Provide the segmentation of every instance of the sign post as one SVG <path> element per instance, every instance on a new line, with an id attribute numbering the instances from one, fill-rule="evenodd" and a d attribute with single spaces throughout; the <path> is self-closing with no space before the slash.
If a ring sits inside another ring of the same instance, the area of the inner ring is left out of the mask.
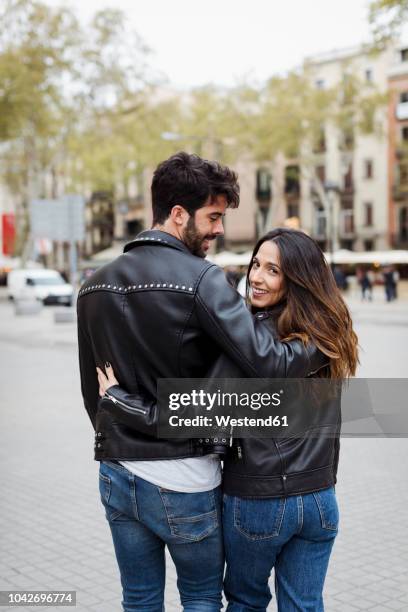
<path id="1" fill-rule="evenodd" d="M 42 239 L 46 238 L 53 241 L 60 242 L 68 242 L 70 245 L 70 277 L 72 284 L 76 285 L 77 279 L 78 264 L 77 249 L 77 243 L 84 240 L 85 232 L 85 201 L 82 196 L 74 195 L 66 195 L 59 199 L 52 200 L 38 199 L 30 201 L 30 216 L 31 234 L 33 238 Z"/>

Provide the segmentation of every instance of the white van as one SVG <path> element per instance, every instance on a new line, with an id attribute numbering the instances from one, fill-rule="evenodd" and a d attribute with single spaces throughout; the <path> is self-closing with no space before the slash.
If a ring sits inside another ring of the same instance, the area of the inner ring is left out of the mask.
<path id="1" fill-rule="evenodd" d="M 11 299 L 37 299 L 41 301 L 45 304 L 63 304 L 69 306 L 73 305 L 74 291 L 73 286 L 65 281 L 59 272 L 49 269 L 17 269 L 9 272 L 7 280 L 8 290 L 8 294 Z"/>

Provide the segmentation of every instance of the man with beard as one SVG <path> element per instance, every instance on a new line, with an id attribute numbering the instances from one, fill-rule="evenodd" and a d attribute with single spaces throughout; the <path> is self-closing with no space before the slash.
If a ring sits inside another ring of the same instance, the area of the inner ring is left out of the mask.
<path id="1" fill-rule="evenodd" d="M 163 610 L 165 575 L 165 545 L 176 565 L 181 602 L 185 612 L 218 612 L 222 605 L 221 594 L 224 562 L 221 528 L 220 462 L 208 440 L 164 440 L 150 436 L 142 414 L 135 408 L 124 424 L 114 412 L 98 409 L 99 387 L 96 366 L 108 373 L 112 364 L 120 386 L 109 388 L 109 394 L 118 407 L 125 403 L 121 386 L 129 394 L 140 393 L 155 401 L 158 378 L 203 378 L 221 352 L 225 353 L 249 376 L 271 377 L 277 369 L 295 377 L 302 363 L 312 363 L 315 358 L 301 342 L 279 343 L 260 315 L 254 320 L 236 290 L 229 285 L 222 270 L 204 259 L 212 241 L 223 232 L 223 217 L 228 207 L 235 208 L 239 205 L 239 188 L 236 174 L 227 167 L 181 152 L 161 163 L 155 171 L 152 183 L 153 228 L 143 232 L 125 247 L 124 254 L 95 273 L 80 290 L 78 300 L 78 325 L 81 383 L 85 406 L 95 430 L 95 459 L 100 461 L 100 493 L 111 531 L 122 582 L 124 611 L 158 612 Z"/>

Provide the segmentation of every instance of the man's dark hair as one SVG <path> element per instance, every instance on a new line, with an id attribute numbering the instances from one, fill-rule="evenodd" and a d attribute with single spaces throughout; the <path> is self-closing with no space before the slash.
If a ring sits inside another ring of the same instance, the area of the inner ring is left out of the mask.
<path id="1" fill-rule="evenodd" d="M 203 206 L 209 197 L 213 198 L 219 195 L 224 195 L 227 201 L 228 207 L 235 208 L 239 206 L 239 187 L 237 174 L 229 168 L 214 161 L 205 160 L 194 154 L 189 154 L 185 152 L 180 152 L 160 163 L 154 173 L 151 187 L 153 215 L 153 225 L 163 223 L 169 216 L 172 208 L 177 204 L 183 206 L 190 215 L 194 215 L 195 211 Z"/>

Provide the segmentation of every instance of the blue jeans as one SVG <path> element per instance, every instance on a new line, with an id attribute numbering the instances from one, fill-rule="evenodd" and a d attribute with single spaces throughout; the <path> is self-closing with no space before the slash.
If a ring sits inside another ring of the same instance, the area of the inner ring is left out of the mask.
<path id="1" fill-rule="evenodd" d="M 221 524 L 221 494 L 220 487 L 212 491 L 199 493 L 180 493 L 158 487 L 134 475 L 122 466 L 113 462 L 101 462 L 100 467 L 100 493 L 111 531 L 123 589 L 123 611 L 128 612 L 162 612 L 164 608 L 165 564 L 165 546 L 166 544 L 176 566 L 181 603 L 186 612 L 219 612 L 222 605 L 222 587 L 224 559 Z"/>
<path id="2" fill-rule="evenodd" d="M 224 512 L 223 517 L 225 550 L 227 565 L 225 584 L 225 592 L 228 603 L 228 612 L 264 612 L 272 598 L 268 583 L 272 568 L 275 568 L 275 590 L 279 612 L 320 612 L 324 610 L 322 592 L 329 559 L 338 528 L 338 510 L 334 487 L 314 493 L 277 499 L 253 499 L 224 496 Z"/>

